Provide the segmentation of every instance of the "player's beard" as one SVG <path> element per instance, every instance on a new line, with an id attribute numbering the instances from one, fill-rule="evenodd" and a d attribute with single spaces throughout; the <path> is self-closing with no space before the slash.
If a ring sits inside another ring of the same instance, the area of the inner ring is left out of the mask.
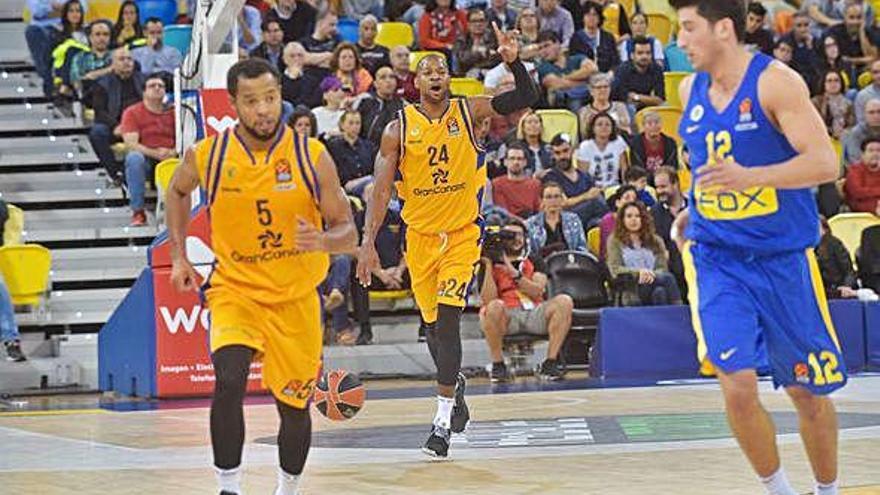
<path id="1" fill-rule="evenodd" d="M 281 119 L 279 118 L 276 122 L 271 132 L 265 133 L 261 133 L 256 130 L 248 125 L 243 121 L 238 122 L 249 134 L 255 138 L 260 140 L 267 141 L 275 137 L 281 125 Z"/>

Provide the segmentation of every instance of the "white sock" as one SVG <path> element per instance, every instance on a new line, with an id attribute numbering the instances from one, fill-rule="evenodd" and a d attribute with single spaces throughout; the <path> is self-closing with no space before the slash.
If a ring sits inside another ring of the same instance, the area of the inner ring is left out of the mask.
<path id="1" fill-rule="evenodd" d="M 293 475 L 285 472 L 282 468 L 278 468 L 278 481 L 276 490 L 273 495 L 297 495 L 298 484 L 300 479 L 300 475 Z"/>
<path id="2" fill-rule="evenodd" d="M 448 429 L 451 427 L 451 420 L 452 410 L 455 402 L 454 398 L 449 398 L 437 395 L 437 411 L 432 424 Z"/>
<path id="3" fill-rule="evenodd" d="M 766 478 L 761 478 L 761 481 L 764 485 L 767 491 L 768 495 L 798 495 L 789 483 L 782 467 L 781 467 L 774 473 Z"/>
<path id="4" fill-rule="evenodd" d="M 833 481 L 833 482 L 826 484 L 821 483 L 817 481 L 815 485 L 814 494 L 817 495 L 838 495 L 838 484 L 837 480 Z"/>
<path id="5" fill-rule="evenodd" d="M 241 494 L 241 466 L 231 469 L 225 470 L 215 467 L 215 471 L 220 491 L 224 491 L 236 494 Z"/>

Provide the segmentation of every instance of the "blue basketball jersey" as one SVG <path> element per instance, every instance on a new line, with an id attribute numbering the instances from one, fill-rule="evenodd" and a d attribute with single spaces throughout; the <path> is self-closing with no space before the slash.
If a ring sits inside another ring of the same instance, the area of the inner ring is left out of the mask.
<path id="1" fill-rule="evenodd" d="M 700 189 L 694 179 L 690 192 L 691 211 L 687 237 L 699 243 L 739 248 L 757 254 L 769 254 L 788 251 L 801 251 L 818 243 L 818 211 L 810 188 L 781 190 L 770 187 L 757 187 L 742 191 L 720 192 Z M 690 163 L 696 176 L 701 168 L 710 165 L 716 154 L 724 158 L 731 157 L 738 163 L 747 167 L 763 166 L 787 161 L 797 154 L 785 136 L 775 128 L 762 110 L 758 95 L 758 80 L 773 59 L 760 53 L 754 55 L 734 98 L 720 113 L 714 108 L 708 94 L 712 79 L 707 73 L 696 73 L 688 103 L 681 120 L 679 132 L 690 151 Z"/>

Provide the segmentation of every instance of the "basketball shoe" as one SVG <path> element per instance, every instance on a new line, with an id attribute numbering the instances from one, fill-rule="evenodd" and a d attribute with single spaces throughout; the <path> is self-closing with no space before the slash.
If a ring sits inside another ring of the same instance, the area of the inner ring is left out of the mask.
<path id="1" fill-rule="evenodd" d="M 434 425 L 431 434 L 422 447 L 422 451 L 429 456 L 437 458 L 446 458 L 448 455 L 451 433 L 449 429 Z"/>
<path id="2" fill-rule="evenodd" d="M 466 380 L 465 376 L 460 371 L 457 377 L 454 398 L 455 400 L 451 416 L 451 431 L 455 433 L 462 433 L 466 428 L 470 419 L 468 407 L 465 400 Z"/>

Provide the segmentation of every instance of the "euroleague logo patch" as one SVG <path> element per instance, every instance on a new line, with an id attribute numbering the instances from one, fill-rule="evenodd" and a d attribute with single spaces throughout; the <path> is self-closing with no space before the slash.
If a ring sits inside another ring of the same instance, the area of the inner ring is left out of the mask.
<path id="1" fill-rule="evenodd" d="M 460 133 L 460 128 L 456 118 L 451 116 L 447 121 L 447 127 L 449 136 L 458 136 Z"/>
<path id="2" fill-rule="evenodd" d="M 274 163 L 275 177 L 276 181 L 275 190 L 290 190 L 296 186 L 292 181 L 292 166 L 289 160 L 282 158 Z"/>
<path id="3" fill-rule="evenodd" d="M 810 382 L 809 369 L 806 363 L 797 363 L 794 368 L 795 381 L 802 384 L 809 384 Z"/>

